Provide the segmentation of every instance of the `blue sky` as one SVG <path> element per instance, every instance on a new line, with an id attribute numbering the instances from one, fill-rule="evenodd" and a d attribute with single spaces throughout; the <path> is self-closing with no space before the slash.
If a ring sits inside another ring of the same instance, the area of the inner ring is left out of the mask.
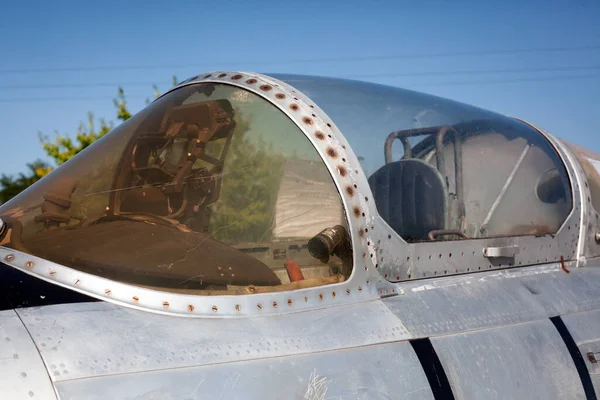
<path id="1" fill-rule="evenodd" d="M 0 174 L 22 172 L 26 163 L 43 156 L 37 132 L 72 134 L 90 111 L 109 120 L 116 119 L 112 100 L 119 84 L 125 88 L 132 111 L 138 111 L 152 92 L 152 82 L 167 90 L 174 74 L 179 80 L 214 69 L 312 74 L 351 77 L 428 92 L 526 119 L 564 138 L 600 152 L 600 6 L 599 0 L 466 2 L 462 1 L 299 1 L 226 1 L 117 1 L 89 2 L 60 0 L 55 2 L 4 2 L 0 8 Z M 469 55 L 463 53 L 546 48 L 571 49 L 562 51 L 511 52 Z M 414 55 L 444 54 L 448 56 L 414 57 Z"/>

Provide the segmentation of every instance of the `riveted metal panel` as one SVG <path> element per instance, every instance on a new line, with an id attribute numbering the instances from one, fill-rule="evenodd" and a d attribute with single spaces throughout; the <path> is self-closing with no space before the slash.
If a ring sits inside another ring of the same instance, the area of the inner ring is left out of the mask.
<path id="1" fill-rule="evenodd" d="M 567 348 L 558 332 L 549 320 L 541 321 L 431 339 L 451 385 L 456 399 L 586 399 L 580 378 Z"/>
<path id="2" fill-rule="evenodd" d="M 43 362 L 30 336 L 16 313 L 11 310 L 0 312 L 0 397 L 4 400 L 20 400 L 32 398 L 37 399 L 56 399 L 55 392 Z"/>
<path id="3" fill-rule="evenodd" d="M 586 312 L 564 316 L 563 315 L 562 319 L 578 347 L 590 375 L 597 394 L 600 394 L 600 311 L 594 311 Z"/>
<path id="4" fill-rule="evenodd" d="M 333 350 L 403 340 L 410 337 L 400 320 L 380 300 L 367 303 L 283 316 L 236 319 L 184 319 L 147 313 L 104 303 L 85 303 L 18 310 L 50 370 L 53 382 L 111 374 L 139 372 L 167 368 L 178 368 Z"/>
<path id="5" fill-rule="evenodd" d="M 404 342 L 378 346 L 372 346 L 340 352 L 329 352 L 307 355 L 192 368 L 159 371 L 122 376 L 114 376 L 61 382 L 56 385 L 62 400 L 87 399 L 215 399 L 346 399 L 366 400 L 377 399 L 433 399 L 430 387 L 410 344 Z"/>
<path id="6" fill-rule="evenodd" d="M 383 299 L 384 303 L 395 313 L 414 337 L 434 336 L 544 319 L 558 315 L 600 308 L 600 297 L 597 292 L 600 285 L 600 268 L 569 268 L 554 264 L 549 266 L 537 266 L 473 274 L 469 276 L 448 277 L 422 281 L 398 286 L 399 296 Z"/>

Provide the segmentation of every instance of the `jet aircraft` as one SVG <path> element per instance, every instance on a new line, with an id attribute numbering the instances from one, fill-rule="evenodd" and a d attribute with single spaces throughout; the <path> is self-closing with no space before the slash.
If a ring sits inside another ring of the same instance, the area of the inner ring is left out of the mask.
<path id="1" fill-rule="evenodd" d="M 311 76 L 218 71 L 189 78 L 0 208 L 0 389 L 5 399 L 597 399 L 600 384 L 600 155 L 558 138 L 531 123 L 432 95 L 366 82 Z"/>

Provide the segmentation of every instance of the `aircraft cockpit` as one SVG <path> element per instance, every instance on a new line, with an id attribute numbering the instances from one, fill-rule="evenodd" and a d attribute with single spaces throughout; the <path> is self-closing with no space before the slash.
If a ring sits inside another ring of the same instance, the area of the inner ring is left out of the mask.
<path id="1" fill-rule="evenodd" d="M 587 219 L 598 205 L 599 160 L 572 147 L 573 153 L 547 134 L 522 121 L 452 101 L 402 89 L 361 82 L 307 76 L 218 73 L 187 79 L 19 196 L 0 207 L 1 228 L 0 247 L 13 251 L 4 260 L 30 273 L 92 295 L 136 306 L 196 313 L 196 300 L 206 295 L 224 299 L 201 311 L 236 315 L 249 309 L 264 314 L 264 300 L 246 308 L 240 296 L 269 294 L 270 312 L 280 312 L 282 303 L 291 309 L 319 307 L 397 292 L 399 282 L 554 262 L 579 262 L 582 236 L 595 237 L 594 224 Z M 583 164 L 592 193 L 582 191 L 583 171 L 577 171 L 571 154 Z M 581 209 L 582 195 L 590 199 L 588 211 Z M 600 249 L 587 250 L 587 256 L 600 256 Z"/>
<path id="2" fill-rule="evenodd" d="M 9 241 L 3 245 L 82 271 L 122 282 L 181 293 L 224 294 L 244 294 L 315 286 L 345 281 L 352 271 L 352 253 L 342 204 L 332 179 L 317 152 L 292 121 L 267 101 L 245 90 L 220 84 L 205 83 L 185 87 L 167 95 L 102 139 L 16 201 L 2 206 L 2 218 L 11 229 Z"/>

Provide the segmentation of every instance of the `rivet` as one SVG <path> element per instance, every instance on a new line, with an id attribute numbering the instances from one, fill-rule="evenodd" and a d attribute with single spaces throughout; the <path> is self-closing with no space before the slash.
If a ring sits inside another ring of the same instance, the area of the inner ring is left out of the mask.
<path id="1" fill-rule="evenodd" d="M 235 310 L 239 312 L 241 310 L 241 306 L 238 304 L 235 305 Z"/>
<path id="2" fill-rule="evenodd" d="M 363 290 L 361 286 L 358 287 L 359 292 L 363 292 L 361 291 Z"/>
<path id="3" fill-rule="evenodd" d="M 323 133 L 319 131 L 315 132 L 315 137 L 320 140 L 324 140 L 325 138 L 325 137 L 324 133 Z"/>
<path id="4" fill-rule="evenodd" d="M 350 289 L 346 289 L 346 293 L 349 295 L 351 292 L 351 290 Z"/>
<path id="5" fill-rule="evenodd" d="M 304 298 L 305 302 L 308 302 L 308 297 L 305 296 Z"/>
<path id="6" fill-rule="evenodd" d="M 79 285 L 81 281 L 79 280 L 81 279 L 77 279 L 75 282 L 76 285 Z"/>
<path id="7" fill-rule="evenodd" d="M 346 192 L 351 198 L 354 194 L 354 190 L 351 186 L 347 186 L 346 188 Z"/>
<path id="8" fill-rule="evenodd" d="M 32 261 L 27 261 L 25 265 L 26 267 L 31 268 L 35 265 L 34 264 Z"/>
<path id="9" fill-rule="evenodd" d="M 261 85 L 259 88 L 264 91 L 268 91 L 272 90 L 272 86 L 268 85 Z"/>
<path id="10" fill-rule="evenodd" d="M 291 103 L 290 108 L 293 111 L 297 111 L 299 110 L 299 106 L 296 104 L 292 104 Z"/>
<path id="11" fill-rule="evenodd" d="M 262 310 L 262 304 L 258 303 L 260 304 L 257 304 L 257 308 L 260 310 Z"/>
<path id="12" fill-rule="evenodd" d="M 10 262 L 14 260 L 14 255 L 10 254 L 6 256 L 5 259 L 6 261 Z"/>
<path id="13" fill-rule="evenodd" d="M 189 306 L 188 304 L 188 309 L 191 313 L 192 312 L 194 311 L 194 306 L 190 304 Z"/>
<path id="14" fill-rule="evenodd" d="M 273 301 L 272 306 L 273 304 L 273 308 L 277 308 L 278 304 L 276 301 Z"/>
<path id="15" fill-rule="evenodd" d="M 323 300 L 323 296 L 324 297 L 322 293 L 320 294 L 319 295 L 319 299 L 322 300 Z"/>
<path id="16" fill-rule="evenodd" d="M 252 84 L 258 83 L 257 82 L 257 80 L 255 79 L 248 79 L 246 82 L 246 83 L 251 85 Z"/>
<path id="17" fill-rule="evenodd" d="M 213 312 L 217 312 L 218 311 L 218 307 L 214 305 L 213 305 L 211 309 L 212 309 Z"/>
<path id="18" fill-rule="evenodd" d="M 332 293 L 332 297 L 336 298 L 334 297 L 336 297 L 336 293 L 334 290 Z"/>
<path id="19" fill-rule="evenodd" d="M 110 295 L 111 294 L 111 290 L 109 289 L 107 289 L 103 292 L 107 295 Z"/>
<path id="20" fill-rule="evenodd" d="M 280 99 L 285 99 L 286 95 L 285 97 L 285 94 L 281 93 L 277 93 L 275 96 L 276 98 L 282 100 Z"/>
<path id="21" fill-rule="evenodd" d="M 336 158 L 337 156 L 337 152 L 332 147 L 328 147 L 326 151 L 329 157 Z"/>
<path id="22" fill-rule="evenodd" d="M 165 301 L 164 303 L 163 301 L 163 306 L 164 308 L 168 308 L 169 306 L 169 302 Z"/>
<path id="23" fill-rule="evenodd" d="M 290 307 L 292 304 L 292 300 L 290 299 L 288 299 L 287 303 Z"/>
<path id="24" fill-rule="evenodd" d="M 218 78 L 222 78 L 226 76 L 228 74 L 224 73 L 223 73 L 219 75 L 218 74 Z"/>
<path id="25" fill-rule="evenodd" d="M 595 235 L 595 239 L 597 243 L 600 243 L 600 233 L 596 233 Z"/>
<path id="26" fill-rule="evenodd" d="M 308 125 L 312 125 L 313 124 L 313 120 L 312 119 L 308 117 L 304 117 L 303 120 L 304 123 Z"/>
<path id="27" fill-rule="evenodd" d="M 233 76 L 230 78 L 233 80 L 238 80 L 242 78 L 243 76 L 239 74 L 237 74 Z"/>
<path id="28" fill-rule="evenodd" d="M 54 270 L 50 270 L 49 273 L 49 275 L 53 276 L 56 275 L 56 271 Z"/>

